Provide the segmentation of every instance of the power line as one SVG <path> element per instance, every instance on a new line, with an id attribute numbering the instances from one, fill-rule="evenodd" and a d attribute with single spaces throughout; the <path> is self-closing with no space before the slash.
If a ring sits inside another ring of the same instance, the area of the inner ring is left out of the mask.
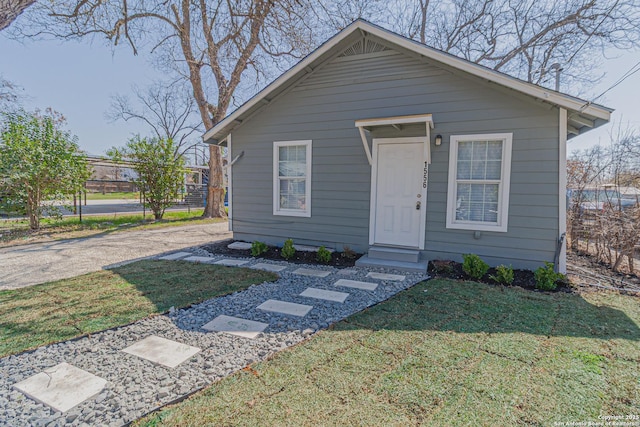
<path id="1" fill-rule="evenodd" d="M 639 61 L 635 64 L 627 71 L 613 84 L 603 92 L 592 100 L 591 102 L 593 102 L 598 99 L 600 98 L 608 92 L 616 87 L 620 84 L 625 80 L 633 75 L 639 71 L 640 71 L 640 61 Z"/>
<path id="2" fill-rule="evenodd" d="M 628 70 L 613 84 L 608 88 L 600 94 L 591 100 L 585 103 L 580 109 L 582 111 L 595 102 L 596 100 L 600 98 L 623 82 L 628 78 L 640 71 L 640 60 Z"/>

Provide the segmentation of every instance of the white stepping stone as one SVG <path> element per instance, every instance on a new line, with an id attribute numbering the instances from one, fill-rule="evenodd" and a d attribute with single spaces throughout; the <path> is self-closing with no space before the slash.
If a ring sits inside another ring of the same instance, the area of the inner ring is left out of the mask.
<path id="1" fill-rule="evenodd" d="M 200 256 L 192 256 L 182 259 L 184 261 L 202 263 L 211 263 L 213 262 L 213 258 Z"/>
<path id="2" fill-rule="evenodd" d="M 267 323 L 264 323 L 225 315 L 221 315 L 201 327 L 204 329 L 210 331 L 224 332 L 230 334 L 251 339 L 255 338 L 269 326 Z"/>
<path id="3" fill-rule="evenodd" d="M 67 363 L 63 362 L 53 367 L 49 368 L 12 386 L 31 398 L 60 412 L 66 412 L 81 403 L 98 395 L 106 385 L 107 381 L 101 378 Z"/>
<path id="4" fill-rule="evenodd" d="M 251 243 L 243 242 L 234 242 L 226 246 L 230 249 L 237 250 L 246 250 L 251 249 L 252 245 Z"/>
<path id="5" fill-rule="evenodd" d="M 299 296 L 337 302 L 343 303 L 349 295 L 348 293 L 338 292 L 309 287 L 304 291 Z"/>
<path id="6" fill-rule="evenodd" d="M 157 259 L 164 260 L 177 260 L 192 255 L 192 253 L 188 252 L 178 252 L 176 253 L 170 254 L 159 258 Z"/>
<path id="7" fill-rule="evenodd" d="M 227 259 L 223 259 L 214 263 L 214 264 L 228 266 L 238 266 L 243 265 L 249 262 L 250 261 L 245 260 Z"/>
<path id="8" fill-rule="evenodd" d="M 290 315 L 301 317 L 305 316 L 313 307 L 313 306 L 287 302 L 283 301 L 270 299 L 264 302 L 257 307 L 259 309 L 265 311 L 273 312 Z"/>
<path id="9" fill-rule="evenodd" d="M 174 368 L 202 350 L 196 347 L 170 340 L 160 337 L 152 335 L 120 351 L 151 361 L 157 364 L 165 366 L 170 368 Z"/>
<path id="10" fill-rule="evenodd" d="M 262 270 L 274 272 L 279 272 L 286 269 L 288 267 L 286 266 L 277 265 L 265 263 L 257 263 L 253 265 L 249 267 L 249 268 Z"/>
<path id="11" fill-rule="evenodd" d="M 365 276 L 373 279 L 384 280 L 397 281 L 401 281 L 405 279 L 405 275 L 399 275 L 383 273 L 375 272 L 370 272 Z"/>
<path id="12" fill-rule="evenodd" d="M 378 285 L 377 283 L 366 282 L 344 279 L 340 279 L 333 284 L 336 286 L 340 286 L 359 289 L 372 291 L 376 289 Z"/>
<path id="13" fill-rule="evenodd" d="M 357 273 L 357 271 L 352 269 L 342 269 L 338 271 L 337 274 L 342 275 L 353 275 Z"/>
<path id="14" fill-rule="evenodd" d="M 329 271 L 313 269 L 301 268 L 299 268 L 295 270 L 294 269 L 293 274 L 303 275 L 305 276 L 318 277 L 323 278 L 328 276 L 328 275 L 332 273 Z"/>

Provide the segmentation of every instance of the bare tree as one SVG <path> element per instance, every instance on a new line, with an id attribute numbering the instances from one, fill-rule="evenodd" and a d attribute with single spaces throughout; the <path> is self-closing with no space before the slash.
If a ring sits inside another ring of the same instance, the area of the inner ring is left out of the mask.
<path id="1" fill-rule="evenodd" d="M 54 2 L 41 2 L 32 8 L 29 21 L 20 28 L 21 34 L 50 34 L 58 37 L 73 38 L 96 35 L 104 36 L 114 44 L 127 42 L 136 54 L 141 47 L 149 47 L 155 54 L 159 63 L 169 68 L 190 83 L 191 92 L 205 129 L 211 128 L 224 117 L 244 76 L 253 78 L 254 83 L 268 76 L 275 57 L 298 57 L 308 52 L 311 29 L 303 18 L 307 7 L 302 0 L 215 0 L 169 0 L 161 2 L 129 2 L 125 0 L 62 0 Z M 225 216 L 222 161 L 219 147 L 212 145 L 210 149 L 210 175 L 206 216 Z"/>
<path id="2" fill-rule="evenodd" d="M 15 84 L 10 81 L 5 79 L 0 75 L 0 111 L 5 112 L 13 109 L 18 106 L 19 106 L 20 96 L 18 92 L 18 88 Z"/>
<path id="3" fill-rule="evenodd" d="M 202 123 L 199 118 L 194 98 L 190 95 L 188 89 L 180 83 L 154 82 L 144 89 L 134 86 L 130 89 L 134 96 L 135 104 L 131 103 L 129 96 L 120 94 L 112 96 L 111 108 L 106 112 L 106 117 L 111 120 L 139 121 L 147 124 L 155 134 L 159 140 L 172 140 L 175 145 L 175 158 L 179 157 L 198 143 L 189 142 L 194 133 L 202 131 Z"/>
<path id="4" fill-rule="evenodd" d="M 620 271 L 625 260 L 627 264 L 627 272 L 634 273 L 634 250 L 640 239 L 640 198 L 638 194 L 625 194 L 625 188 L 636 181 L 640 175 L 640 136 L 636 130 L 618 125 L 610 134 L 611 141 L 608 147 L 597 146 L 572 155 L 568 162 L 568 182 L 570 201 L 568 208 L 568 225 L 571 248 L 594 256 L 600 261 L 607 263 L 613 270 Z"/>
<path id="5" fill-rule="evenodd" d="M 24 10 L 35 2 L 35 0 L 0 0 L 0 31 L 8 27 Z"/>
<path id="6" fill-rule="evenodd" d="M 534 83 L 553 87 L 555 82 L 548 70 L 557 62 L 563 71 L 563 87 L 575 88 L 576 84 L 592 87 L 595 80 L 600 77 L 597 72 L 600 62 L 593 59 L 604 56 L 603 50 L 608 47 L 627 49 L 638 46 L 640 42 L 640 8 L 635 0 L 568 0 L 564 1 L 546 0 L 388 0 L 380 10 L 375 8 L 381 4 L 374 0 L 357 0 L 366 4 L 364 17 L 413 39 L 471 61 Z M 347 24 L 352 15 L 346 13 L 340 19 L 340 12 L 346 8 L 325 6 L 334 13 L 328 23 L 339 28 Z M 328 0 L 339 5 L 340 0 Z"/>

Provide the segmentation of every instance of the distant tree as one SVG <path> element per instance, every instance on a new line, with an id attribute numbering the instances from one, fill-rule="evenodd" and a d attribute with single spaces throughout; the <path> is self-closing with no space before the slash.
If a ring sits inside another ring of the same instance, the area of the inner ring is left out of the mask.
<path id="1" fill-rule="evenodd" d="M 18 92 L 18 88 L 16 84 L 4 78 L 0 74 L 0 112 L 14 111 L 19 108 L 20 102 L 20 96 Z"/>
<path id="2" fill-rule="evenodd" d="M 40 226 L 40 220 L 44 213 L 59 214 L 59 208 L 50 202 L 66 200 L 68 196 L 81 190 L 90 173 L 84 154 L 80 151 L 76 142 L 76 138 L 61 128 L 65 121 L 63 116 L 51 110 L 47 110 L 45 114 L 22 112 L 5 114 L 0 135 L 0 193 L 2 197 L 0 203 L 6 209 L 13 211 L 22 211 L 28 215 L 31 229 L 37 230 Z"/>
<path id="3" fill-rule="evenodd" d="M 138 173 L 137 183 L 140 189 L 145 192 L 145 203 L 152 211 L 156 220 L 162 219 L 166 208 L 174 204 L 184 179 L 185 170 L 183 157 L 175 157 L 176 145 L 171 139 L 142 138 L 138 135 L 132 138 L 123 148 L 112 148 L 106 153 L 115 161 L 127 160 L 133 164 L 133 169 Z"/>
<path id="4" fill-rule="evenodd" d="M 4 29 L 10 25 L 24 10 L 35 2 L 35 0 L 0 0 L 0 31 Z"/>
<path id="5" fill-rule="evenodd" d="M 203 130 L 202 125 L 194 98 L 189 94 L 189 89 L 179 82 L 170 83 L 157 81 L 152 83 L 143 89 L 135 85 L 130 89 L 134 97 L 133 105 L 128 95 L 119 94 L 112 96 L 111 105 L 105 116 L 112 121 L 121 120 L 129 121 L 133 120 L 145 123 L 155 135 L 159 139 L 173 140 L 176 149 L 175 156 L 180 156 L 199 143 L 193 143 L 191 138 L 197 132 L 199 142 Z"/>
<path id="6" fill-rule="evenodd" d="M 248 81 L 252 86 L 285 64 L 276 64 L 273 57 L 300 57 L 308 53 L 313 26 L 307 21 L 310 0 L 240 0 L 228 1 L 186 0 L 148 1 L 59 0 L 38 2 L 30 11 L 29 21 L 22 24 L 23 35 L 46 34 L 67 38 L 103 35 L 115 45 L 122 42 L 129 44 L 135 54 L 140 47 L 149 46 L 156 56 L 156 64 L 188 83 L 204 128 L 208 130 L 225 117 L 241 82 Z M 222 154 L 219 146 L 212 144 L 210 148 L 210 176 L 205 217 L 225 217 Z"/>

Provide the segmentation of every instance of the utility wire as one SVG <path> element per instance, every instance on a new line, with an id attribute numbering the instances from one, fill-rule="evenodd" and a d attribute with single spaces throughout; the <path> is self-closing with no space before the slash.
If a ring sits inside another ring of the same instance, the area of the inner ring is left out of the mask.
<path id="1" fill-rule="evenodd" d="M 640 71 L 640 60 L 628 70 L 613 84 L 608 88 L 600 94 L 591 100 L 585 103 L 579 110 L 582 111 L 592 104 L 597 100 L 616 87 L 633 75 Z"/>
<path id="2" fill-rule="evenodd" d="M 635 64 L 626 72 L 613 84 L 607 89 L 591 101 L 592 102 L 600 98 L 608 92 L 616 87 L 620 84 L 625 80 L 630 77 L 636 73 L 640 71 L 640 61 L 639 61 Z"/>

